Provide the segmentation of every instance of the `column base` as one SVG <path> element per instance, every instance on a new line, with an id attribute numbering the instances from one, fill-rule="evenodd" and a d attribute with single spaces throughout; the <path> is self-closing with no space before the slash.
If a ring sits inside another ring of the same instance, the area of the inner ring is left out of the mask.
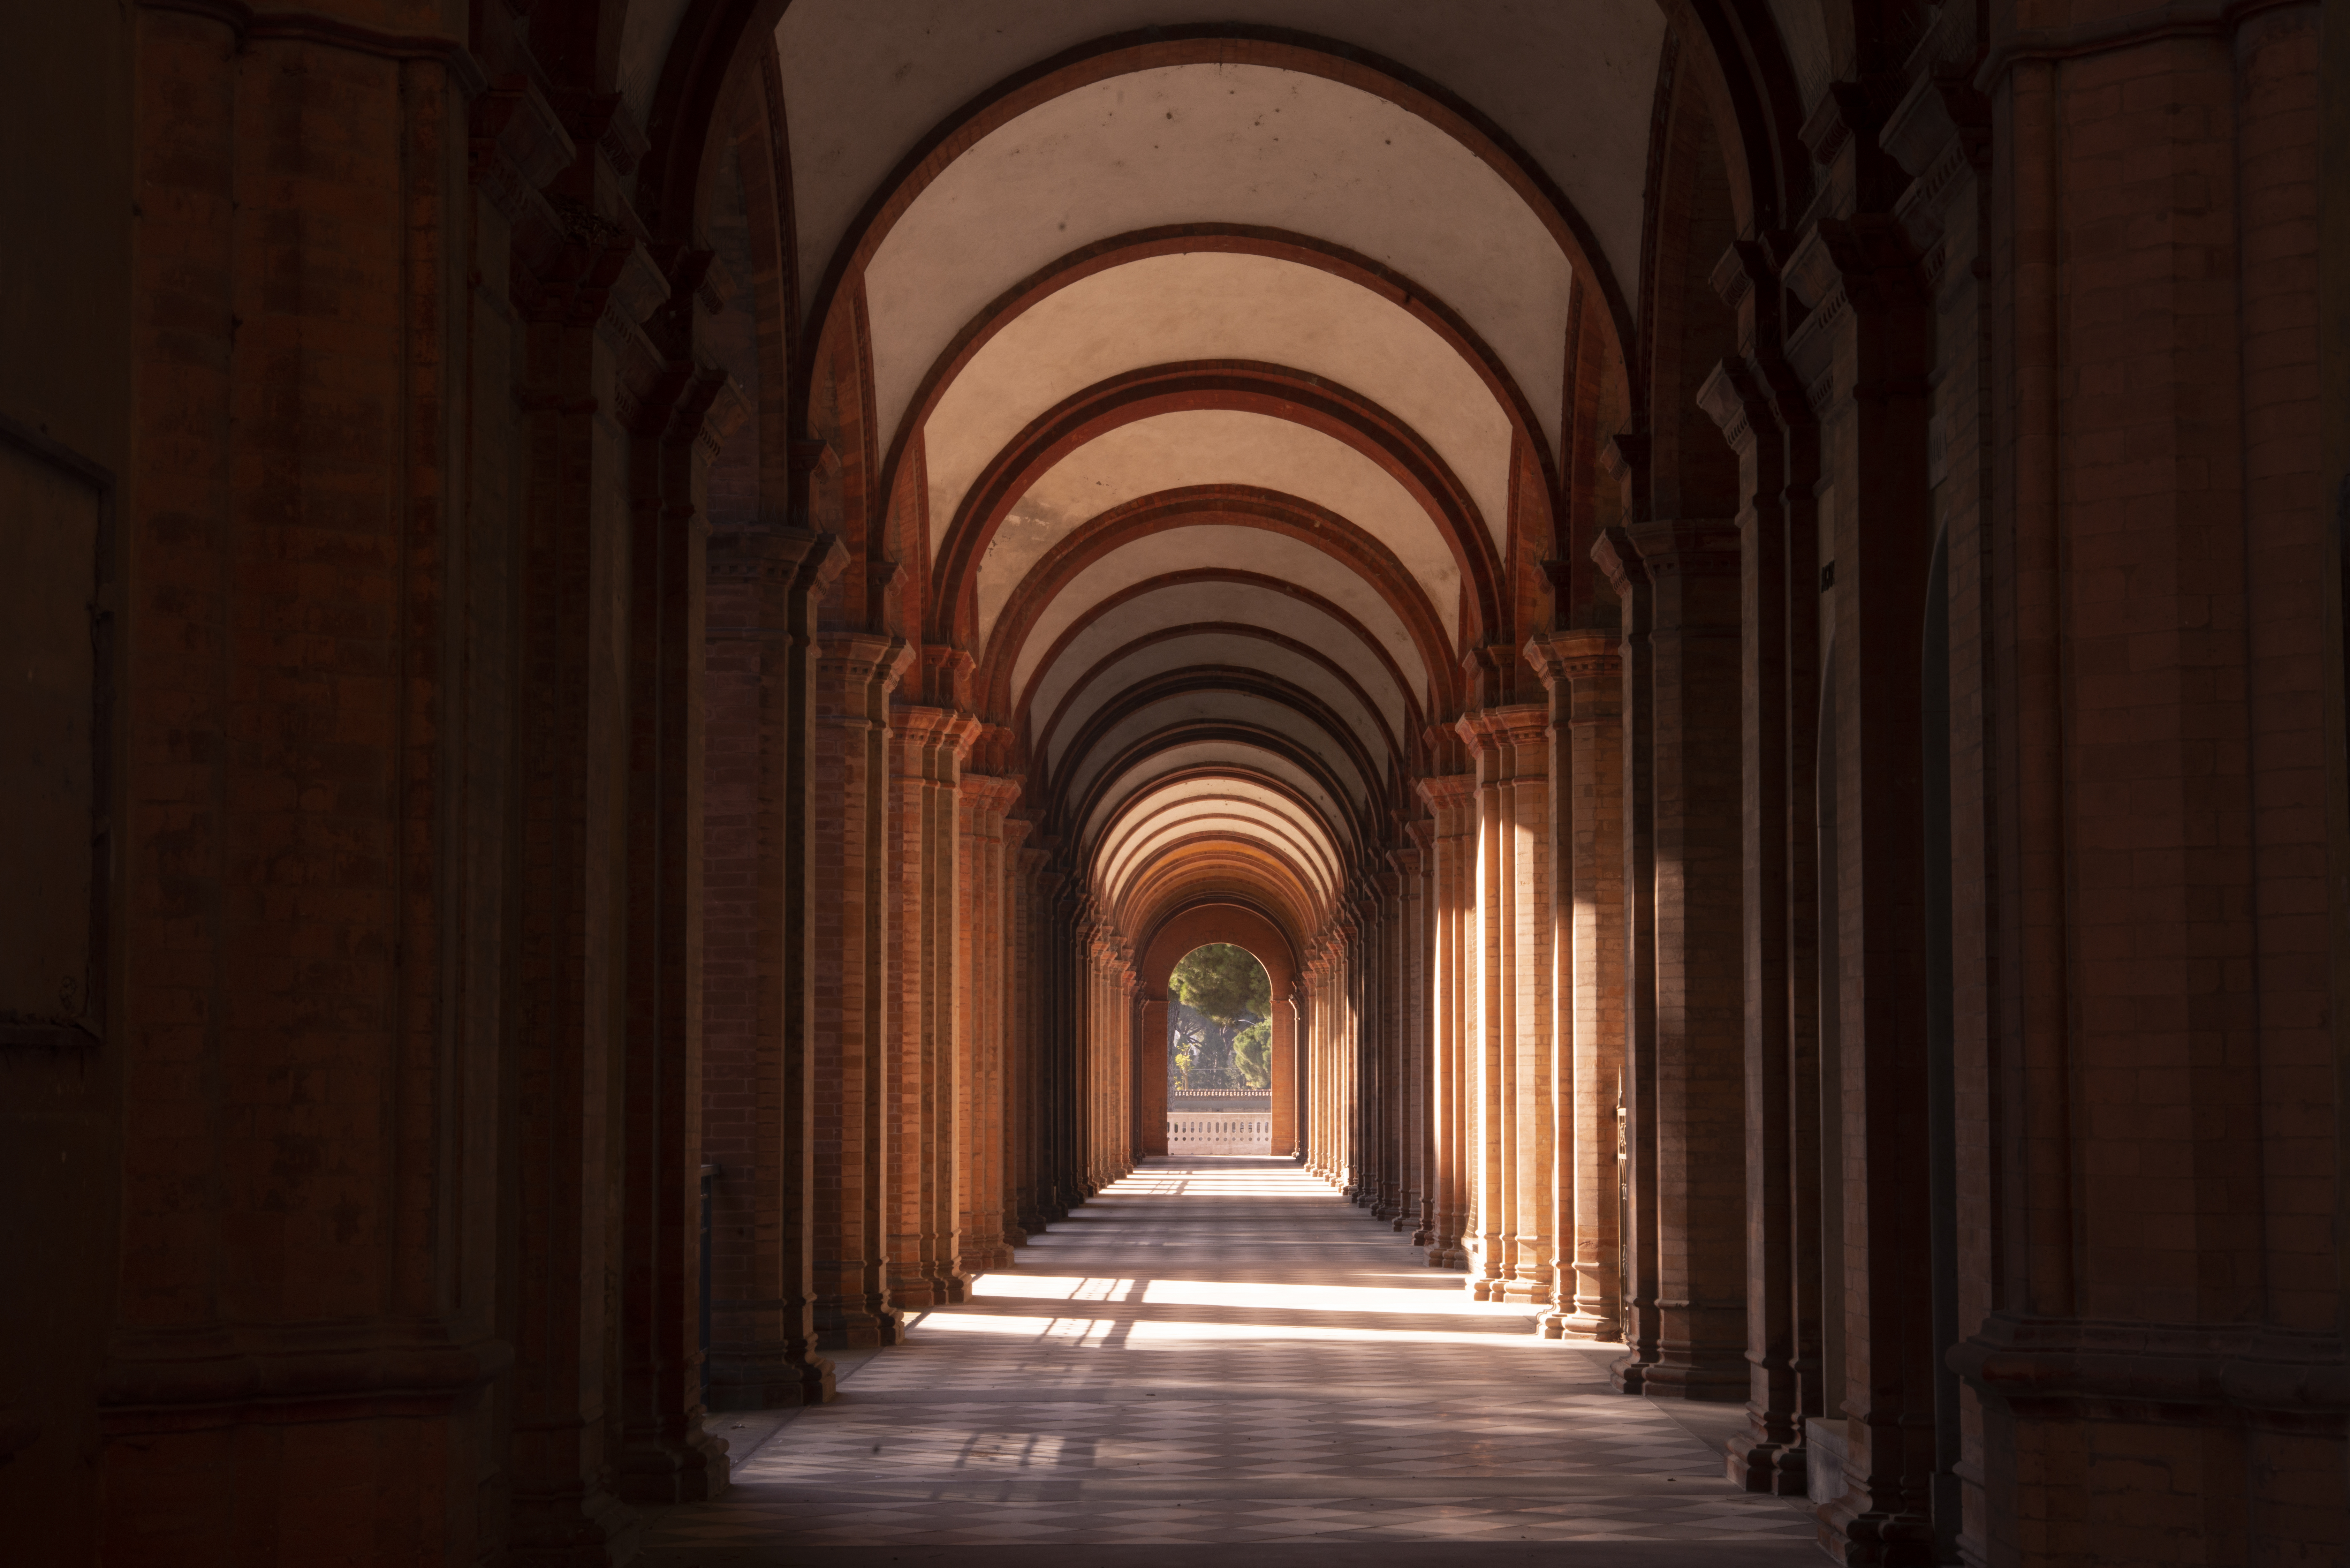
<path id="1" fill-rule="evenodd" d="M 638 1503 L 668 1504 L 709 1501 L 725 1492 L 729 1475 L 726 1442 L 702 1430 L 699 1416 L 664 1424 L 669 1429 L 626 1432 L 616 1467 L 616 1491 L 623 1501 Z M 831 1365 L 824 1360 L 824 1386 L 830 1396 Z M 772 1407 L 764 1405 L 737 1407 L 741 1408 Z"/>
<path id="2" fill-rule="evenodd" d="M 1536 1305 L 1548 1301 L 1553 1293 L 1549 1281 L 1513 1278 L 1496 1282 L 1498 1288 L 1492 1299 L 1520 1305 Z"/>
<path id="3" fill-rule="evenodd" d="M 713 1346 L 709 1355 L 709 1381 L 703 1403 L 713 1413 L 798 1407 L 828 1402 L 836 1397 L 834 1363 L 812 1349 L 801 1352 L 759 1347 Z M 632 1501 L 686 1501 L 639 1498 L 634 1491 L 622 1492 Z"/>
<path id="4" fill-rule="evenodd" d="M 1655 1367 L 1656 1362 L 1633 1352 L 1621 1357 L 1610 1365 L 1608 1376 L 1611 1387 L 1619 1394 L 1635 1395 L 1647 1392 L 1647 1376 Z"/>
<path id="5" fill-rule="evenodd" d="M 881 1347 L 904 1343 L 903 1315 L 893 1307 L 844 1311 L 827 1314 L 820 1305 L 817 1317 L 817 1343 L 820 1348 L 862 1349 Z"/>
<path id="6" fill-rule="evenodd" d="M 1678 1356 L 1668 1347 L 1648 1366 L 1643 1376 L 1641 1392 L 1650 1397 L 1713 1403 L 1743 1403 L 1751 1397 L 1752 1370 L 1741 1353 L 1734 1361 Z"/>
<path id="7" fill-rule="evenodd" d="M 1726 1445 L 1725 1478 L 1745 1491 L 1785 1497 L 1809 1497 L 1808 1454 L 1794 1443 L 1762 1438 L 1750 1432 L 1732 1437 Z"/>
<path id="8" fill-rule="evenodd" d="M 1592 1314 L 1579 1307 L 1570 1311 L 1553 1310 L 1541 1320 L 1544 1337 L 1574 1342 L 1621 1343 L 1621 1324 L 1615 1319 Z"/>
<path id="9" fill-rule="evenodd" d="M 1934 1529 L 1929 1517 L 1867 1507 L 1866 1490 L 1856 1486 L 1838 1499 L 1818 1509 L 1820 1546 L 1833 1559 L 1852 1568 L 1930 1568 L 1936 1563 Z"/>
<path id="10" fill-rule="evenodd" d="M 537 1494 L 519 1490 L 512 1494 L 506 1559 L 520 1568 L 614 1568 L 635 1561 L 640 1549 L 644 1522 L 635 1511 L 604 1490 L 584 1489 L 558 1494 Z"/>

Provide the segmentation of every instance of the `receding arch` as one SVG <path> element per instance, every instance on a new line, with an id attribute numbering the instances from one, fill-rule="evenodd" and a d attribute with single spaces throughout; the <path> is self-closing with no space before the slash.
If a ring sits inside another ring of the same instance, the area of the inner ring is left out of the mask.
<path id="1" fill-rule="evenodd" d="M 1368 400 L 1274 365 L 1153 366 L 1076 393 L 1038 418 L 984 470 L 945 529 L 931 571 L 931 639 L 968 646 L 977 634 L 979 566 L 1014 507 L 1052 470 L 1085 447 L 1128 425 L 1165 416 L 1215 409 L 1295 422 L 1345 445 L 1387 473 L 1429 516 L 1468 590 L 1462 636 L 1473 639 L 1503 623 L 1503 564 L 1496 535 L 1445 462 L 1413 431 Z"/>
<path id="2" fill-rule="evenodd" d="M 1004 339 L 1041 332 L 1040 317 L 1068 310 L 1121 318 L 1132 312 L 1099 308 L 1094 297 L 1105 285 L 1159 294 L 1165 309 L 1180 309 L 1159 263 L 1180 263 L 1193 292 L 1255 267 L 1273 266 L 1290 275 L 1289 294 L 1306 288 L 1308 275 L 1328 280 L 1319 309 L 1335 315 L 1341 300 L 1353 312 L 1352 332 L 1386 317 L 1388 339 L 1401 336 L 1402 323 L 1419 329 L 1440 354 L 1423 353 L 1416 362 L 1437 369 L 1431 382 L 1471 377 L 1482 386 L 1495 417 L 1523 434 L 1555 491 L 1561 437 L 1558 409 L 1536 407 L 1493 350 L 1458 313 L 1422 284 L 1333 242 L 1284 230 L 1230 223 L 1182 223 L 1118 235 L 1076 249 L 1010 287 L 973 317 L 940 354 L 889 439 L 888 471 L 895 472 L 915 431 L 922 431 L 935 517 L 951 509 L 969 483 L 951 483 L 962 470 L 941 450 L 940 422 L 954 423 L 956 400 L 976 395 L 966 385 L 966 371 L 987 385 L 990 359 L 1004 353 Z M 1294 351 L 1283 358 L 1301 370 L 1380 394 L 1449 454 L 1461 450 L 1409 397 L 1391 391 L 1391 379 L 1363 372 L 1349 359 Z M 1063 392 L 1140 368 L 1148 361 L 1128 352 L 1103 360 L 1093 377 L 1063 375 Z M 1191 352 L 1162 351 L 1150 358 L 1159 363 L 1229 359 L 1236 356 L 1194 335 Z M 1490 488 L 1480 486 L 1476 459 L 1451 456 L 1490 520 L 1504 510 Z M 1304 314 L 1292 297 L 1273 302 L 1293 317 Z M 1232 333 L 1240 325 L 1226 314 L 1217 333 Z M 952 490 L 942 510 L 938 504 L 941 489 Z M 1445 355 L 1458 364 L 1449 371 L 1440 361 Z M 1506 448 L 1491 455 L 1506 463 Z"/>

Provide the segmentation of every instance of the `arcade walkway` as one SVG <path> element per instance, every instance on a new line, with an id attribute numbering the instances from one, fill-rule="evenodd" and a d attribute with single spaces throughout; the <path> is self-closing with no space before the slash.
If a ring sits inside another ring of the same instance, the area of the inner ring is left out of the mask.
<path id="1" fill-rule="evenodd" d="M 713 1418 L 734 1446 L 735 1486 L 716 1504 L 656 1512 L 643 1562 L 660 1568 L 776 1568 L 780 1565 L 1093 1563 L 1140 1568 L 1213 1559 L 1222 1565 L 1568 1562 L 1582 1568 L 1818 1563 L 1808 1506 L 1734 1492 L 1722 1480 L 1718 1433 L 1734 1423 L 1733 1410 L 1626 1398 L 1607 1390 L 1604 1355 L 1537 1340 L 1520 1308 L 1468 1301 L 1456 1273 L 1428 1271 L 1404 1239 L 1284 1159 L 1153 1160 L 1021 1251 L 1018 1269 L 983 1277 L 970 1304 L 921 1314 L 905 1345 L 844 1363 L 839 1401 L 773 1426 L 752 1417 Z"/>

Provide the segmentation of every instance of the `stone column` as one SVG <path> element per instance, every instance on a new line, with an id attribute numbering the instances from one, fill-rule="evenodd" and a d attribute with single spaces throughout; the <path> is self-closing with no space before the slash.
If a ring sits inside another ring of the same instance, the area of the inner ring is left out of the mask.
<path id="1" fill-rule="evenodd" d="M 893 1120 L 888 1129 L 894 1210 L 889 1239 L 889 1287 L 896 1305 L 916 1309 L 962 1301 L 966 1282 L 954 1266 L 960 1159 L 957 1141 L 954 1012 L 959 889 L 961 768 L 978 726 L 967 716 L 935 707 L 899 705 L 891 710 L 894 855 L 890 858 Z"/>
<path id="2" fill-rule="evenodd" d="M 608 1490 L 609 1302 L 577 1286 L 608 1275 L 612 1190 L 578 1181 L 611 1147 L 621 714 L 628 573 L 618 428 L 596 400 L 613 376 L 604 296 L 518 321 L 500 189 L 525 206 L 580 153 L 537 93 L 511 89 L 512 123 L 474 141 L 484 189 L 465 185 L 472 57 L 391 36 L 377 7 L 320 0 L 290 26 L 246 31 L 250 8 L 85 7 L 12 14 L 123 46 L 101 63 L 126 98 L 98 109 L 122 144 L 84 149 L 63 132 L 15 156 L 77 177 L 120 223 L 123 319 L 99 339 L 16 269 L 36 245 L 61 264 L 43 212 L 18 209 L 12 245 L 12 349 L 31 356 L 36 311 L 98 365 L 56 364 L 59 413 L 126 377 L 110 590 L 50 600 L 55 629 L 105 670 L 93 632 L 113 628 L 122 800 L 109 803 L 109 953 L 9 879 L 21 919 L 55 921 L 77 984 L 56 1033 L 12 1014 L 10 1089 L 16 1127 L 55 1116 L 69 1165 L 37 1133 L 9 1148 L 12 1220 L 52 1181 L 85 1193 L 99 1228 L 52 1214 L 90 1294 L 61 1294 L 35 1257 L 13 1255 L 10 1323 L 55 1322 L 57 1343 L 12 1342 L 6 1404 L 76 1413 L 7 1461 L 9 1495 L 46 1512 L 11 1553 L 43 1562 L 45 1525 L 92 1542 L 85 1561 L 175 1564 L 254 1554 L 313 1542 L 412 1530 L 457 1561 L 490 1556 L 506 1526 L 629 1553 L 634 1523 Z M 7 531 L 101 525 L 86 475 L 13 445 Z M 25 747 L 26 670 L 10 669 L 8 745 Z"/>
<path id="3" fill-rule="evenodd" d="M 1734 524 L 1694 520 L 1644 524 L 1627 530 L 1650 582 L 1656 978 L 1659 1348 L 1641 1386 L 1649 1396 L 1724 1400 L 1746 1397 L 1744 990 L 1739 962 L 1743 924 L 1740 685 L 1740 546 Z"/>
<path id="4" fill-rule="evenodd" d="M 1053 1073 L 1046 946 L 1040 879 L 1048 857 L 1043 849 L 1022 841 L 1017 846 L 1016 918 L 1013 987 L 1017 1000 L 1009 1060 L 1014 1079 L 1014 1126 L 1012 1134 L 1016 1155 L 1006 1235 L 1016 1230 L 1024 1242 L 1049 1225 L 1044 1192 L 1049 1181 L 1049 1158 L 1045 1147 L 1052 1124 L 1049 1101 Z M 1014 819 L 1024 841 L 1034 824 Z"/>
<path id="5" fill-rule="evenodd" d="M 1623 877 L 1623 1067 L 1614 1098 L 1619 1123 L 1621 1333 L 1627 1353 L 1611 1366 L 1611 1384 L 1624 1393 L 1638 1393 L 1659 1355 L 1657 872 L 1655 847 L 1653 597 L 1647 568 L 1627 529 L 1603 529 L 1591 556 L 1618 596 L 1621 608 Z"/>
<path id="6" fill-rule="evenodd" d="M 1303 1152 L 1300 1125 L 1301 1081 L 1304 1066 L 1298 1047 L 1300 999 L 1295 989 L 1272 1000 L 1270 1063 L 1272 1087 L 1270 1152 L 1277 1158 L 1295 1158 Z"/>
<path id="7" fill-rule="evenodd" d="M 1527 648 L 1550 692 L 1555 914 L 1554 928 L 1563 953 L 1555 966 L 1561 994 L 1555 999 L 1558 1182 L 1562 1274 L 1542 1331 L 1550 1337 L 1614 1342 L 1621 1332 L 1616 1100 L 1623 1066 L 1625 999 L 1623 691 L 1620 633 L 1586 630 L 1540 633 Z"/>
<path id="8" fill-rule="evenodd" d="M 887 860 L 891 802 L 889 719 L 890 699 L 913 655 L 899 639 L 850 631 L 821 637 L 816 699 L 817 732 L 814 770 L 816 900 L 814 973 L 816 1181 L 815 1318 L 820 1344 L 864 1348 L 899 1342 L 902 1321 L 889 1295 L 888 1241 L 890 1209 L 888 955 L 891 918 Z"/>
<path id="9" fill-rule="evenodd" d="M 1742 319 L 1741 341 L 1755 346 L 1749 357 L 1721 361 L 1698 395 L 1740 458 L 1744 784 L 1743 875 L 1745 912 L 1749 1428 L 1729 1441 L 1729 1477 L 1748 1490 L 1805 1496 L 1809 1483 L 1804 1421 L 1824 1408 L 1820 1386 L 1816 866 L 1819 578 L 1816 433 L 1800 379 L 1774 353 L 1783 325 L 1783 290 L 1758 247 L 1738 245 L 1715 275 Z"/>
<path id="10" fill-rule="evenodd" d="M 1429 949 L 1427 879 L 1430 824 L 1422 818 L 1406 825 L 1406 842 L 1395 856 L 1400 877 L 1400 971 L 1398 994 L 1400 1039 L 1398 1078 L 1399 1202 L 1394 1229 L 1410 1235 L 1413 1245 L 1425 1248 L 1430 1232 L 1428 1169 L 1430 1096 L 1428 966 Z"/>
<path id="11" fill-rule="evenodd" d="M 1469 1241 L 1473 1291 L 1479 1300 L 1546 1301 L 1552 1289 L 1550 1016 L 1551 954 L 1546 711 L 1540 704 L 1520 704 L 1466 714 L 1458 727 L 1476 765 L 1476 880 L 1470 948 L 1475 1011 L 1467 1055 L 1479 1127 L 1471 1145 L 1471 1175 L 1477 1189 L 1478 1230 Z"/>
<path id="12" fill-rule="evenodd" d="M 707 462 L 723 431 L 704 439 L 715 400 L 725 392 L 736 420 L 742 400 L 725 372 L 686 361 L 649 384 L 625 375 L 615 392 L 616 412 L 630 431 L 626 734 L 626 898 L 621 971 L 626 1044 L 618 1187 L 620 1195 L 619 1491 L 630 1501 L 699 1501 L 726 1486 L 725 1445 L 702 1430 L 701 1270 L 704 714 Z M 806 1153 L 809 1087 L 806 902 L 810 871 L 806 769 L 812 742 L 811 597 L 820 584 L 795 584 L 785 599 L 790 629 L 770 669 L 781 684 L 789 784 L 777 792 L 784 897 L 775 932 L 782 967 L 778 1092 L 784 1146 Z M 782 1330 L 792 1346 L 784 1364 L 812 1378 L 807 1392 L 821 1399 L 827 1385 L 808 1356 L 809 1168 L 794 1161 L 776 1172 Z M 837 574 L 840 563 L 829 559 L 808 570 Z"/>
<path id="13" fill-rule="evenodd" d="M 832 536 L 774 526 L 717 530 L 709 540 L 705 718 L 704 1116 L 700 1154 L 711 1178 L 708 1406 L 714 1410 L 764 1409 L 821 1402 L 832 1397 L 831 1363 L 815 1353 L 816 1261 L 821 1236 L 816 1186 L 816 1057 L 810 991 L 820 898 L 811 785 L 817 680 L 810 641 L 816 604 L 847 556 Z"/>
<path id="14" fill-rule="evenodd" d="M 1461 1268 L 1467 1266 L 1461 1240 L 1470 1201 L 1470 1123 L 1466 1054 L 1472 1029 L 1473 997 L 1467 944 L 1473 893 L 1475 784 L 1473 775 L 1443 775 L 1421 780 L 1418 789 L 1432 817 L 1433 880 L 1430 1001 L 1431 1052 L 1432 1234 L 1426 1250 L 1430 1267 Z"/>
<path id="15" fill-rule="evenodd" d="M 958 1101 L 962 1116 L 958 1270 L 967 1275 L 1010 1264 L 1012 1251 L 1003 1233 L 1005 1113 L 1003 1067 L 1009 983 L 1004 941 L 1007 916 L 1004 817 L 1020 797 L 1024 782 L 1018 778 L 968 774 L 962 780 L 965 884 L 961 902 L 964 916 L 961 935 L 963 972 L 958 975 Z"/>
<path id="16" fill-rule="evenodd" d="M 1145 1156 L 1167 1155 L 1168 1067 L 1169 999 L 1162 997 L 1145 997 L 1141 1006 L 1141 1033 L 1138 1046 L 1139 1071 L 1135 1097 L 1137 1149 Z"/>

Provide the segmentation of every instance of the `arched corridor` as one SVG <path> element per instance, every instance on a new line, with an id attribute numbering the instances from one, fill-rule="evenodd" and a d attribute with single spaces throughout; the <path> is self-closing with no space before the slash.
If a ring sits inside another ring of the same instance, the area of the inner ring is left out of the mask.
<path id="1" fill-rule="evenodd" d="M 1326 1526 L 1540 1555 L 1590 1525 L 1589 1563 L 1719 1550 L 1886 1568 L 2300 1568 L 2350 1557 L 2350 27 L 2305 0 L 51 0 L 0 21 L 0 1490 L 26 1561 L 143 1568 L 683 1568 L 694 1542 L 808 1558 L 930 1530 L 1312 1547 Z M 1250 955 L 1245 997 L 1209 998 L 1180 966 L 1209 947 Z M 1273 1162 L 1187 1168 L 1239 1130 Z M 1135 1448 L 1238 1479 L 1132 1475 Z"/>
<path id="2" fill-rule="evenodd" d="M 967 1303 L 922 1314 L 902 1345 L 858 1358 L 837 1401 L 770 1429 L 760 1417 L 720 1425 L 738 1451 L 726 1498 L 654 1524 L 643 1560 L 648 1568 L 764 1568 L 880 1563 L 912 1548 L 1017 1548 L 1020 1562 L 1060 1563 L 1054 1547 L 1184 1547 L 1240 1565 L 1298 1563 L 1300 1547 L 1342 1548 L 1343 1561 L 1390 1568 L 1473 1561 L 1555 1563 L 1564 1542 L 1591 1568 L 1816 1563 L 1808 1512 L 1784 1501 L 1737 1490 L 1722 1479 L 1718 1454 L 1737 1417 L 1719 1407 L 1616 1396 L 1601 1353 L 1560 1351 L 1529 1332 L 1528 1309 L 1474 1303 L 1395 1234 L 1286 1160 L 1148 1159 L 1022 1251 L 1014 1270 L 982 1276 Z"/>

